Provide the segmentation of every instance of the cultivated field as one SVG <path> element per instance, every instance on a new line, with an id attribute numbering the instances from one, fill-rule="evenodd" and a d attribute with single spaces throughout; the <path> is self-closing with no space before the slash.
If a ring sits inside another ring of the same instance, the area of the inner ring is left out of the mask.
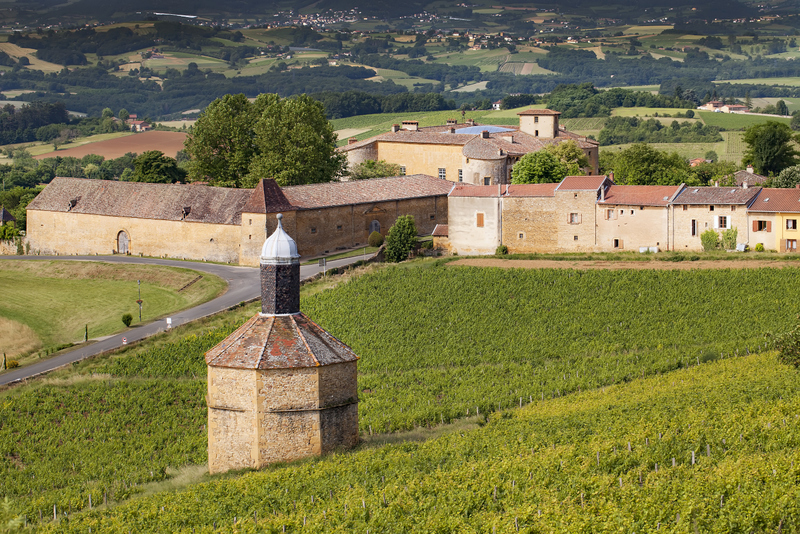
<path id="1" fill-rule="evenodd" d="M 765 333 L 790 329 L 800 308 L 799 269 L 645 270 L 504 269 L 449 266 L 430 260 L 371 269 L 326 291 L 304 286 L 303 311 L 359 353 L 359 415 L 364 444 L 357 450 L 244 474 L 204 477 L 206 407 L 203 353 L 235 328 L 256 306 L 214 319 L 219 325 L 181 339 L 176 331 L 109 358 L 85 362 L 53 379 L 0 394 L 0 480 L 15 510 L 52 532 L 192 531 L 290 531 L 461 532 L 572 531 L 578 523 L 591 532 L 618 530 L 716 531 L 732 523 L 747 531 L 793 530 L 797 517 L 785 511 L 798 500 L 800 426 L 796 416 L 800 407 L 795 372 L 763 354 Z M 172 476 L 177 486 L 195 481 L 209 482 L 147 496 Z M 489 317 L 511 317 L 526 328 L 511 328 L 507 321 L 474 321 L 476 308 Z M 51 523 L 53 504 L 59 517 L 70 516 Z M 608 509 L 616 510 L 610 525 Z"/>
<path id="2" fill-rule="evenodd" d="M 0 45 L 0 50 L 6 53 L 14 59 L 18 59 L 22 57 L 27 57 L 30 63 L 27 69 L 34 70 L 38 70 L 46 73 L 53 72 L 59 72 L 64 68 L 63 66 L 38 59 L 35 54 L 36 50 L 34 49 L 22 48 L 14 44 L 6 42 L 2 42 Z"/>
<path id="3" fill-rule="evenodd" d="M 182 292 L 178 290 L 198 276 L 196 271 L 157 266 L 127 265 L 85 262 L 2 260 L 0 264 L 0 285 L 3 289 L 0 301 L 0 352 L 14 358 L 42 348 L 47 349 L 63 344 L 82 340 L 87 323 L 90 338 L 110 335 L 125 328 L 120 317 L 125 313 L 131 313 L 138 320 L 138 280 L 142 280 L 143 320 L 148 321 L 171 312 L 187 308 L 214 297 L 224 289 L 225 283 L 217 277 L 208 274 Z M 3 332 L 14 333 L 7 337 Z"/>
<path id="4" fill-rule="evenodd" d="M 158 150 L 171 157 L 176 157 L 177 152 L 184 149 L 184 144 L 187 134 L 182 132 L 153 131 L 127 135 L 97 142 L 91 142 L 74 147 L 39 153 L 34 158 L 41 159 L 56 156 L 65 157 L 70 156 L 80 158 L 89 154 L 96 154 L 101 155 L 108 159 L 118 158 L 130 152 L 141 154 L 146 151 L 153 150 Z M 48 146 L 52 149 L 52 145 L 42 145 L 43 147 Z"/>

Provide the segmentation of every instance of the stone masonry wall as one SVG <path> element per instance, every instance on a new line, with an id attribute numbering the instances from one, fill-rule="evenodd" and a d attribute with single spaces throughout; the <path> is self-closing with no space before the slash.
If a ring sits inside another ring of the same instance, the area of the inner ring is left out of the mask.
<path id="1" fill-rule="evenodd" d="M 208 367 L 208 439 L 209 473 L 215 473 L 256 466 L 256 460 L 252 451 L 255 440 L 255 371 L 247 370 Z"/>
<path id="2" fill-rule="evenodd" d="M 113 254 L 117 249 L 117 237 L 120 231 L 128 233 L 130 253 L 134 255 L 159 256 L 236 263 L 239 257 L 240 227 L 235 225 L 208 224 L 193 222 L 128 218 L 61 212 L 28 210 L 27 234 L 32 253 L 74 255 Z"/>
<path id="3" fill-rule="evenodd" d="M 554 250 L 557 246 L 558 241 L 555 208 L 555 200 L 551 197 L 530 198 L 522 197 L 505 197 L 503 201 L 503 242 L 512 254 L 523 253 L 546 252 Z"/>
<path id="4" fill-rule="evenodd" d="M 318 367 L 319 379 L 319 403 L 320 407 L 334 406 L 357 401 L 358 397 L 357 376 L 357 362 L 353 361 L 339 364 Z"/>
<path id="5" fill-rule="evenodd" d="M 640 247 L 657 247 L 661 250 L 671 250 L 672 245 L 669 233 L 669 209 L 665 207 L 652 206 L 606 205 L 597 205 L 598 247 L 602 250 L 610 251 L 619 250 L 638 251 Z M 616 239 L 619 246 L 615 248 L 613 243 Z"/>
<path id="6" fill-rule="evenodd" d="M 354 446 L 359 442 L 358 419 L 358 404 L 351 404 L 321 411 L 320 414 L 320 427 L 322 439 L 322 444 L 321 453 L 325 454 L 340 448 L 349 448 Z"/>

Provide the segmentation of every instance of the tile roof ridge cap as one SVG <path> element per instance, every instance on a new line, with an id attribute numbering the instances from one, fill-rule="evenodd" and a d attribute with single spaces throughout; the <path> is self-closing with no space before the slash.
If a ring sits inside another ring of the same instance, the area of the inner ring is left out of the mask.
<path id="1" fill-rule="evenodd" d="M 321 364 L 312 350 L 309 345 L 304 335 L 295 318 L 295 315 L 301 315 L 301 313 L 296 314 L 291 314 L 290 318 L 298 335 L 303 343 L 303 344 L 317 367 L 319 367 Z"/>
<path id="2" fill-rule="evenodd" d="M 270 318 L 269 329 L 265 338 L 267 342 L 262 348 L 255 366 L 256 369 L 260 369 L 261 364 L 265 356 L 270 336 L 274 327 L 275 315 L 266 316 Z"/>

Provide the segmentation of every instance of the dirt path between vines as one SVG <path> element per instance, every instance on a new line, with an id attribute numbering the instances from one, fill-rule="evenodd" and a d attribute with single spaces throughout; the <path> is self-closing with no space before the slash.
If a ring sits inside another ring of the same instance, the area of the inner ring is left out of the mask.
<path id="1" fill-rule="evenodd" d="M 492 258 L 479 259 L 464 259 L 451 262 L 447 265 L 463 266 L 535 269 L 553 268 L 570 269 L 600 269 L 617 270 L 630 269 L 643 270 L 647 269 L 658 270 L 726 269 L 745 269 L 768 268 L 800 267 L 800 262 L 794 261 L 766 261 L 752 260 L 730 261 L 712 261 L 708 260 L 675 262 L 661 261 L 597 261 L 585 260 L 581 261 L 531 260 L 508 260 Z"/>

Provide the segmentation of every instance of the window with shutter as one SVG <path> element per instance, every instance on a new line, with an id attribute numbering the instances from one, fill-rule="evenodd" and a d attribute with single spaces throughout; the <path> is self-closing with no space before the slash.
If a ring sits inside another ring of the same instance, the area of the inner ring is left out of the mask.
<path id="1" fill-rule="evenodd" d="M 484 227 L 484 213 L 477 213 L 476 216 L 476 226 L 480 228 Z"/>
<path id="2" fill-rule="evenodd" d="M 766 221 L 766 230 L 767 232 L 771 232 L 771 221 Z"/>

